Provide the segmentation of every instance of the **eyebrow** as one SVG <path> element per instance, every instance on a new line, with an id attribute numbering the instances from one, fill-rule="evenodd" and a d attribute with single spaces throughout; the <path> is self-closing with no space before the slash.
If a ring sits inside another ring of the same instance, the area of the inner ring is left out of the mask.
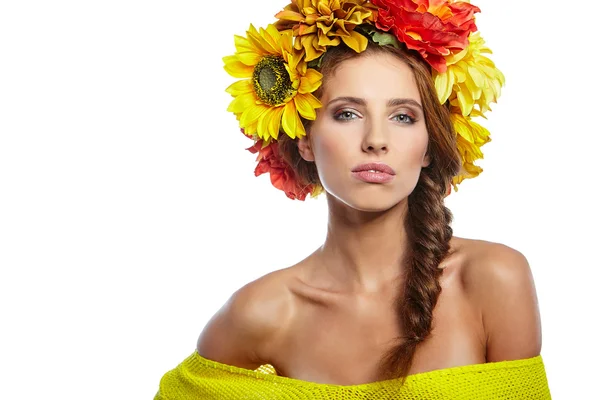
<path id="1" fill-rule="evenodd" d="M 394 98 L 387 101 L 387 107 L 391 107 L 408 104 L 415 106 L 422 110 L 422 106 L 416 101 L 412 99 L 408 98 Z M 344 101 L 354 103 L 362 106 L 366 106 L 366 102 L 364 99 L 350 96 L 341 96 L 343 97 L 338 97 L 331 100 L 328 105 L 334 102 Z"/>

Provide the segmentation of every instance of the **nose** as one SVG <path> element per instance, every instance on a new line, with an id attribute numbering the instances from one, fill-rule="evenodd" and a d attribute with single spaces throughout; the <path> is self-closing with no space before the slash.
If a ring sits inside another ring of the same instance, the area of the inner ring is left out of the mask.
<path id="1" fill-rule="evenodd" d="M 377 153 L 375 154 L 386 153 L 388 150 L 388 139 L 389 141 L 388 134 L 385 124 L 382 124 L 375 121 L 370 122 L 372 123 L 365 124 L 365 132 L 362 143 L 362 147 L 363 151 Z"/>

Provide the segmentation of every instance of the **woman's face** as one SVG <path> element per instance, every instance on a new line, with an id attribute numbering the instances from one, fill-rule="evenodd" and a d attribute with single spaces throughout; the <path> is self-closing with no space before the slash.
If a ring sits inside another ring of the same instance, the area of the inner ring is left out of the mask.
<path id="1" fill-rule="evenodd" d="M 328 193 L 353 208 L 365 211 L 384 211 L 394 206 L 407 197 L 415 188 L 421 169 L 429 164 L 427 153 L 428 137 L 420 95 L 412 72 L 406 64 L 392 55 L 377 53 L 357 57 L 341 62 L 332 76 L 327 76 L 321 99 L 323 106 L 317 110 L 317 118 L 313 123 L 307 136 L 299 140 L 300 153 L 305 160 L 315 162 L 321 182 Z M 380 183 L 366 182 L 353 169 L 364 163 L 384 163 L 393 169 L 395 175 L 377 175 L 375 179 L 384 177 L 388 180 Z"/>

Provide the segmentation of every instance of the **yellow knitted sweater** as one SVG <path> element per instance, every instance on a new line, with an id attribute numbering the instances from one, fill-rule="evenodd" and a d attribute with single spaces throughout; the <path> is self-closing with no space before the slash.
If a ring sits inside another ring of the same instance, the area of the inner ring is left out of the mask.
<path id="1" fill-rule="evenodd" d="M 547 400 L 551 398 L 543 362 L 541 355 L 526 359 L 496 362 L 455 367 L 408 375 L 404 385 L 400 387 L 400 379 L 395 379 L 351 386 L 314 383 L 275 375 L 274 369 L 268 365 L 252 370 L 227 365 L 204 358 L 195 352 L 161 378 L 159 390 L 153 400 L 263 400 L 278 399 L 295 400 L 299 399 L 358 400 L 416 400 L 420 399 L 433 400 L 443 399 L 486 400 L 498 399 L 507 400 Z"/>

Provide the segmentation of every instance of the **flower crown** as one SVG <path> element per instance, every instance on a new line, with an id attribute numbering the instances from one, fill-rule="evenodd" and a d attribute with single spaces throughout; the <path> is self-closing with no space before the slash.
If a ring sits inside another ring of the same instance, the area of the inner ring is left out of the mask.
<path id="1" fill-rule="evenodd" d="M 231 76 L 242 79 L 229 86 L 226 91 L 234 97 L 227 109 L 237 117 L 241 131 L 255 142 L 248 150 L 257 155 L 256 176 L 269 172 L 272 184 L 292 199 L 304 200 L 309 193 L 314 198 L 323 191 L 321 185 L 302 185 L 296 177 L 294 170 L 280 155 L 277 138 L 283 133 L 293 139 L 307 135 L 299 116 L 307 120 L 314 120 L 321 102 L 312 94 L 321 86 L 322 74 L 317 70 L 323 55 L 329 47 L 343 43 L 358 53 L 365 50 L 370 39 L 380 45 L 404 46 L 419 53 L 432 68 L 432 75 L 440 104 L 449 102 L 452 122 L 455 130 L 458 150 L 462 159 L 461 171 L 452 180 L 455 192 L 462 180 L 478 176 L 483 170 L 472 162 L 482 158 L 481 146 L 490 141 L 489 131 L 472 120 L 490 111 L 490 102 L 496 102 L 505 81 L 504 76 L 484 54 L 491 52 L 477 31 L 474 14 L 481 10 L 467 1 L 447 0 L 293 0 L 274 17 L 279 21 L 257 31 L 251 24 L 246 37 L 235 36 L 236 54 L 223 58 L 224 68 Z"/>

